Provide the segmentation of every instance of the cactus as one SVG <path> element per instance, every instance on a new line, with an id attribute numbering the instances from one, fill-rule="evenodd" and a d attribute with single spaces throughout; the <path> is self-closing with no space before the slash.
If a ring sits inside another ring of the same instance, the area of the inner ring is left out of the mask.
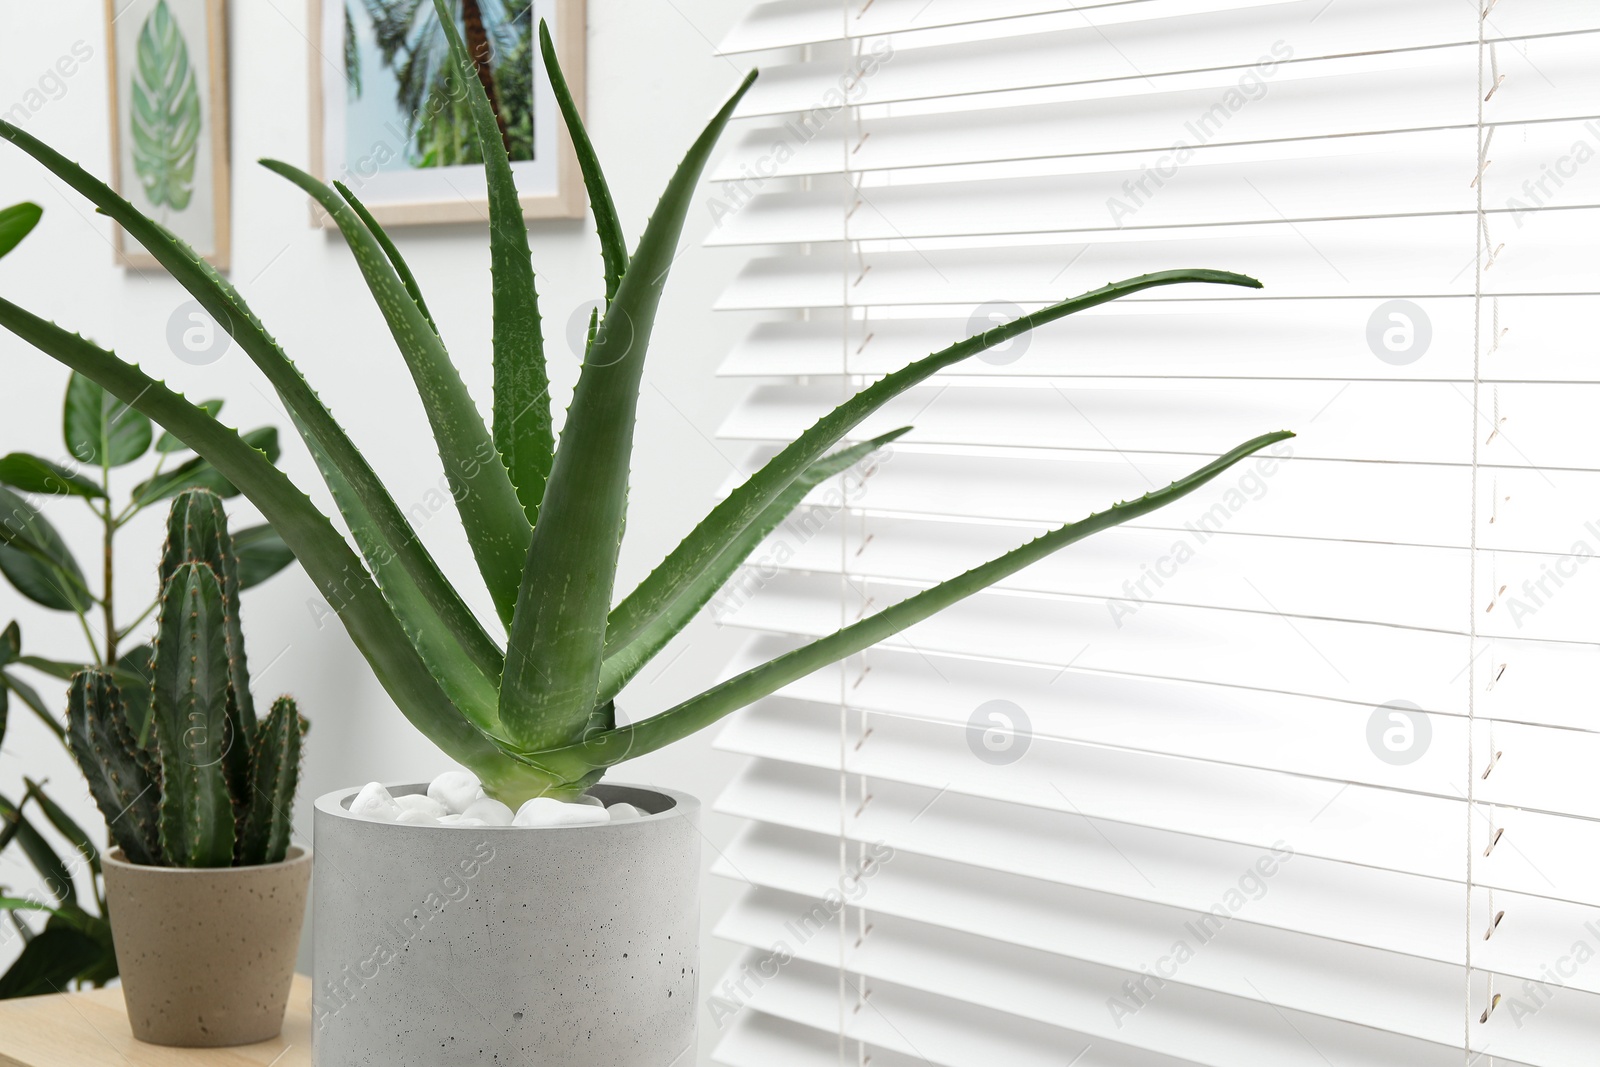
<path id="1" fill-rule="evenodd" d="M 207 489 L 182 492 L 173 503 L 161 568 L 160 613 L 152 661 L 148 738 L 141 744 L 113 675 L 92 669 L 74 676 L 68 713 L 69 741 L 118 846 L 131 862 L 182 867 L 219 867 L 281 862 L 288 849 L 292 804 L 298 780 L 302 735 L 308 726 L 290 697 L 279 698 L 267 719 L 256 722 L 239 621 L 237 562 L 220 499 Z"/>

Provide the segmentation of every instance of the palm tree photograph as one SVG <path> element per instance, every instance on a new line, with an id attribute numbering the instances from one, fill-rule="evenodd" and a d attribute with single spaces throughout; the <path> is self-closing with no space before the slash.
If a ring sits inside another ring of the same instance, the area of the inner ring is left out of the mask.
<path id="1" fill-rule="evenodd" d="M 479 85 L 466 86 L 450 64 L 446 30 L 431 0 L 344 0 L 347 155 L 351 159 L 374 159 L 374 146 L 387 145 L 394 150 L 373 161 L 376 170 L 418 169 L 481 164 L 484 160 L 471 124 L 468 89 L 487 95 L 511 160 L 523 163 L 535 159 L 533 11 L 527 0 L 450 0 L 456 29 L 468 46 Z"/>

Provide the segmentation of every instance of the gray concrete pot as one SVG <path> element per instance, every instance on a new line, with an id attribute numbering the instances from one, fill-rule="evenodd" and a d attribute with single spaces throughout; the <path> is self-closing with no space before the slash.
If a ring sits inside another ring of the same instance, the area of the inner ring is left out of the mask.
<path id="1" fill-rule="evenodd" d="M 253 1044 L 279 1035 L 285 1015 L 312 868 L 311 858 L 300 848 L 290 848 L 287 860 L 276 864 L 231 868 L 173 868 L 131 864 L 114 848 L 102 858 L 116 953 L 130 1027 L 138 1040 L 167 1046 L 212 1047 Z"/>
<path id="2" fill-rule="evenodd" d="M 667 1067 L 692 1063 L 696 1029 L 700 873 L 697 799 L 674 791 L 601 784 L 590 791 L 608 803 L 628 802 L 652 814 L 638 820 L 609 824 L 544 828 L 415 826 L 355 819 L 347 810 L 357 788 L 326 794 L 315 802 L 313 1062 L 320 1067 L 454 1067 L 458 1065 L 522 1064 L 567 1067 Z M 389 787 L 394 796 L 426 792 L 425 783 Z"/>

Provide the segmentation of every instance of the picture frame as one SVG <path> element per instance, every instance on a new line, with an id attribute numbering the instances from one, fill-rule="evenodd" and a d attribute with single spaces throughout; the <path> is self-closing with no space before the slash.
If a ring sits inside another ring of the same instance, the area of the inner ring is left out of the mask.
<path id="1" fill-rule="evenodd" d="M 453 104 L 441 102 L 435 80 L 426 79 L 427 68 L 407 82 L 397 55 L 386 53 L 368 4 L 360 0 L 309 0 L 311 172 L 322 181 L 344 181 L 384 226 L 487 223 L 487 187 L 481 162 L 421 162 L 438 158 L 460 158 L 477 152 L 476 141 L 458 117 L 444 114 Z M 474 0 L 492 47 L 505 57 L 494 72 L 521 86 L 520 52 L 528 50 L 527 97 L 508 98 L 503 107 L 526 220 L 582 218 L 586 210 L 580 165 L 538 56 L 537 25 L 547 18 L 562 66 L 580 111 L 584 108 L 587 26 L 584 0 Z M 436 64 L 439 52 L 422 52 L 439 42 L 421 39 L 437 29 L 431 3 L 422 3 L 411 35 L 396 47 L 392 29 L 386 44 Z M 331 227 L 332 219 L 312 203 L 312 225 Z M 525 24 L 507 16 L 527 11 Z M 418 116 L 434 116 L 432 126 Z"/>
<path id="2" fill-rule="evenodd" d="M 226 0 L 105 0 L 111 144 L 110 185 L 143 212 L 173 230 L 219 271 L 228 269 L 231 251 L 230 105 L 228 85 Z M 116 226 L 112 227 L 117 263 L 135 269 L 156 269 L 158 262 Z"/>

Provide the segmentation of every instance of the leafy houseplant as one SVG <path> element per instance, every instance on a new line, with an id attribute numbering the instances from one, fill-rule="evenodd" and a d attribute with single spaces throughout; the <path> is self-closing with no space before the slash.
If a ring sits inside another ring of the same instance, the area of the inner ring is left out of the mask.
<path id="1" fill-rule="evenodd" d="M 191 487 L 207 487 L 227 498 L 239 494 L 218 472 L 169 434 L 156 435 L 148 418 L 108 395 L 89 378 L 71 376 L 62 413 L 64 452 L 55 460 L 22 451 L 0 456 L 0 573 L 16 591 L 42 609 L 75 616 L 87 644 L 83 651 L 50 656 L 24 655 L 22 628 L 13 620 L 0 640 L 0 724 L 4 724 L 13 695 L 64 745 L 67 728 L 20 669 L 34 670 L 63 682 L 88 665 L 112 673 L 123 690 L 129 715 L 141 723 L 148 712 L 150 646 L 134 638 L 157 607 L 154 600 L 126 625 L 120 621 L 115 596 L 125 531 L 141 513 Z M 102 863 L 90 837 L 50 795 L 43 782 L 29 781 L 19 803 L 0 796 L 0 848 L 19 847 L 41 875 L 53 902 L 46 908 L 15 897 L 0 899 L 26 942 L 20 956 L 0 981 L 0 997 L 49 992 L 75 981 L 102 984 L 118 974 L 101 888 Z M 30 498 L 38 496 L 85 505 L 99 529 L 100 581 L 93 584 L 57 529 Z M 235 533 L 241 589 L 261 583 L 294 561 L 292 554 L 266 524 Z M 43 213 L 35 204 L 21 204 L 0 211 L 0 257 L 13 250 L 37 225 Z M 31 807 L 74 846 L 84 863 L 76 877 L 28 817 Z M 272 459 L 278 456 L 277 430 L 265 426 L 243 435 Z M 47 911 L 46 928 L 37 935 L 16 916 L 19 911 Z M 201 406 L 220 413 L 223 401 L 210 399 Z M 135 480 L 124 492 L 113 486 L 127 476 Z"/>
<path id="2" fill-rule="evenodd" d="M 271 1037 L 281 1028 L 310 871 L 303 849 L 290 856 L 290 821 L 306 724 L 292 698 L 282 697 L 257 721 L 238 611 L 239 568 L 221 500 L 207 489 L 189 489 L 173 501 L 161 567 L 160 614 L 150 667 L 152 680 L 142 720 L 129 714 L 131 703 L 111 672 L 89 668 L 72 677 L 68 711 L 69 744 L 119 849 L 104 859 L 107 895 L 132 1028 L 142 1040 L 177 1045 L 243 1044 Z"/>
<path id="3" fill-rule="evenodd" d="M 621 688 L 696 614 L 801 497 L 796 487 L 834 459 L 828 451 L 882 405 L 942 369 L 1044 324 L 1140 291 L 1186 282 L 1260 287 L 1249 277 L 1207 269 L 1144 274 L 1056 304 L 952 345 L 879 380 L 822 418 L 717 506 L 636 589 L 612 605 L 638 399 L 649 339 L 692 196 L 716 141 L 756 76 L 753 72 L 689 149 L 631 256 L 599 164 L 561 73 L 547 30 L 540 48 L 585 176 L 604 256 L 607 307 L 593 317 L 581 372 L 556 449 L 527 231 L 495 118 L 482 92 L 470 95 L 485 160 L 491 211 L 495 388 L 492 430 L 485 425 L 450 358 L 418 285 L 396 247 L 348 188 L 325 185 L 285 162 L 264 162 L 312 196 L 339 226 L 386 320 L 423 400 L 475 559 L 509 639 L 503 650 L 443 575 L 376 474 L 237 291 L 181 242 L 70 161 L 17 127 L 0 122 L 0 136 L 23 149 L 138 239 L 238 341 L 288 406 L 366 562 L 274 464 L 211 415 L 115 355 L 3 299 L 0 324 L 157 421 L 201 454 L 259 507 L 327 597 L 392 698 L 413 723 L 512 808 L 534 796 L 575 799 L 619 762 L 661 748 L 829 663 L 861 651 L 1090 534 L 1138 518 L 1200 487 L 1246 456 L 1290 435 L 1282 431 L 1254 438 L 1171 485 L 1068 525 L 637 723 L 619 724 L 614 701 Z M 443 0 L 435 0 L 459 77 L 469 84 L 476 73 Z"/>

